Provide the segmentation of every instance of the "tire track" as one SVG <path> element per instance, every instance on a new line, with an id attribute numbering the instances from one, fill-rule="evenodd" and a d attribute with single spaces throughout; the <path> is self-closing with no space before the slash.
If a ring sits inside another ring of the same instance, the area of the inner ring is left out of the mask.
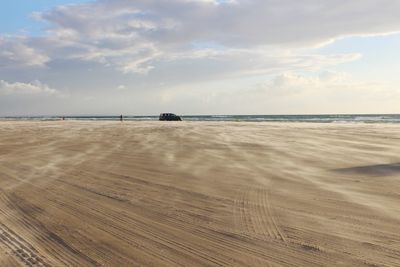
<path id="1" fill-rule="evenodd" d="M 277 218 L 277 216 L 274 211 L 272 206 L 269 192 L 265 189 L 263 190 L 258 190 L 259 196 L 259 198 L 263 204 L 265 208 L 263 210 L 267 219 L 269 219 L 269 223 L 271 227 L 272 228 L 269 228 L 274 230 L 274 234 L 276 238 L 286 242 L 286 238 L 282 230 L 279 225 Z M 267 215 L 272 215 L 270 216 Z"/>
<path id="2" fill-rule="evenodd" d="M 241 197 L 235 200 L 235 209 L 234 213 L 236 218 L 235 219 L 239 233 L 246 236 L 263 240 L 272 240 L 270 239 L 286 242 L 285 236 L 280 228 L 270 200 L 270 197 L 267 189 L 263 188 L 247 188 L 241 196 Z"/>
<path id="3" fill-rule="evenodd" d="M 26 241 L 20 236 L 6 226 L 0 222 L 0 242 L 8 249 L 10 253 L 16 256 L 16 257 L 23 265 L 28 266 L 50 267 L 50 264 L 46 262 L 45 258 L 30 244 Z"/>
<path id="4" fill-rule="evenodd" d="M 99 264 L 69 245 L 55 233 L 51 231 L 44 225 L 39 222 L 34 218 L 28 215 L 29 212 L 24 212 L 24 208 L 20 206 L 23 203 L 14 203 L 4 192 L 0 191 L 0 203 L 5 204 L 6 205 L 0 205 L 0 215 L 3 220 L 13 224 L 16 228 L 20 230 L 22 233 L 15 238 L 16 234 L 9 228 L 3 224 L 3 228 L 9 230 L 1 232 L 7 237 L 10 231 L 15 234 L 10 237 L 14 237 L 12 240 L 17 239 L 23 240 L 22 244 L 27 244 L 26 247 L 34 250 L 37 255 L 42 255 L 42 253 L 48 256 L 47 264 L 42 266 L 52 266 L 54 263 L 71 266 L 79 266 L 79 262 L 84 262 L 89 263 L 93 266 L 97 266 Z M 26 253 L 18 247 L 12 245 L 7 247 L 17 252 L 12 254 L 17 256 L 21 260 L 20 253 L 23 257 Z M 45 247 L 46 249 L 40 252 L 32 246 L 28 239 L 40 245 L 40 247 Z M 53 206 L 52 202 L 49 199 L 48 203 Z M 53 195 L 49 191 L 47 195 Z M 23 233 L 25 238 L 22 238 Z"/>

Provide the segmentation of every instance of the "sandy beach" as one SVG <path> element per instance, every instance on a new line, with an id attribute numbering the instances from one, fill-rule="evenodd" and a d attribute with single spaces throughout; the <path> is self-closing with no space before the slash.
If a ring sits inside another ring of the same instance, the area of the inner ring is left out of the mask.
<path id="1" fill-rule="evenodd" d="M 74 121 L 38 122 L 21 122 L 0 122 L 0 266 L 282 266 L 400 266 L 400 125 L 388 124 L 342 124 L 203 122 L 80 122 Z"/>

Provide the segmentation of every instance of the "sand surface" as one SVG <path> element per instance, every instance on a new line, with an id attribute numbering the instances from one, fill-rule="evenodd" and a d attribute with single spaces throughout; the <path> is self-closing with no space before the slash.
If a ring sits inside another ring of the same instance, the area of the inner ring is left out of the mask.
<path id="1" fill-rule="evenodd" d="M 160 122 L 61 122 L 0 122 L 0 266 L 196 266 L 200 265 L 269 266 L 400 266 L 400 125 L 339 124 L 229 123 L 183 122 L 164 123 Z"/>

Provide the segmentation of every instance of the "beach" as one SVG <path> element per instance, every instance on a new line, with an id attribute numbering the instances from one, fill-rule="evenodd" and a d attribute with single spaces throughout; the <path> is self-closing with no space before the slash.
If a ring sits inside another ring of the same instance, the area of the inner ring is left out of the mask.
<path id="1" fill-rule="evenodd" d="M 400 125 L 391 124 L 340 123 L 177 122 L 53 121 L 2 121 L 0 125 L 0 266 L 268 266 L 400 266 Z"/>

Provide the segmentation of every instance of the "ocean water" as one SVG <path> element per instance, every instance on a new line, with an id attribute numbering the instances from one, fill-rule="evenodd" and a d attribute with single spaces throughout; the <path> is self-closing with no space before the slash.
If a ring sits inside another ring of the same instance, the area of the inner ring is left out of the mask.
<path id="1" fill-rule="evenodd" d="M 254 122 L 296 122 L 319 123 L 400 123 L 400 114 L 350 114 L 342 115 L 339 114 L 335 115 L 187 115 L 181 116 L 183 121 L 209 121 Z M 118 121 L 120 116 L 65 116 L 66 120 L 97 121 Z M 15 117 L 0 117 L 0 120 L 26 120 L 49 121 L 61 120 L 62 116 L 17 116 Z M 154 121 L 158 120 L 158 115 L 156 116 L 124 116 L 124 120 L 129 121 Z"/>

